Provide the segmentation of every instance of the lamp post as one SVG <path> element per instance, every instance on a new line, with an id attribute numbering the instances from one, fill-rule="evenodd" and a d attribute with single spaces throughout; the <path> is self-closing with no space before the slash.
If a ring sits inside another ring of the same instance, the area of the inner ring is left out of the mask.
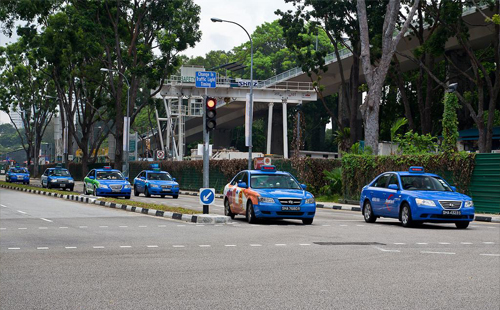
<path id="1" fill-rule="evenodd" d="M 130 110 L 130 95 L 129 97 L 130 89 L 130 85 L 125 75 L 120 72 L 119 71 L 105 68 L 101 68 L 100 70 L 104 72 L 115 72 L 124 77 L 128 87 L 127 92 L 127 101 L 126 120 L 124 123 L 124 130 L 125 136 L 124 151 L 123 156 L 125 156 L 125 160 L 123 169 L 122 169 L 126 177 L 130 176 L 129 175 L 129 140 L 130 120 L 129 116 Z"/>
<path id="2" fill-rule="evenodd" d="M 224 20 L 217 18 L 211 18 L 211 22 L 225 22 L 234 24 L 242 28 L 245 32 L 249 38 L 251 45 L 251 65 L 250 80 L 249 111 L 248 130 L 249 134 L 248 141 L 249 155 L 248 162 L 248 170 L 251 170 L 252 166 L 252 135 L 253 113 L 253 42 L 251 37 L 247 31 L 244 27 L 237 23 L 232 21 Z"/>

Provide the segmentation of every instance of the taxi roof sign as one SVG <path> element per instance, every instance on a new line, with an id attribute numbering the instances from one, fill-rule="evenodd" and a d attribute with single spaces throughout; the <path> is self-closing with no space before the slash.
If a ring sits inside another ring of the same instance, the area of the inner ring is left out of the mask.
<path id="1" fill-rule="evenodd" d="M 425 172 L 423 167 L 417 166 L 412 166 L 409 168 L 409 172 L 414 173 L 423 173 Z"/>
<path id="2" fill-rule="evenodd" d="M 104 166 L 103 169 L 107 169 L 108 170 L 112 169 L 111 166 Z"/>
<path id="3" fill-rule="evenodd" d="M 276 171 L 276 167 L 273 165 L 263 165 L 260 170 L 263 171 Z"/>

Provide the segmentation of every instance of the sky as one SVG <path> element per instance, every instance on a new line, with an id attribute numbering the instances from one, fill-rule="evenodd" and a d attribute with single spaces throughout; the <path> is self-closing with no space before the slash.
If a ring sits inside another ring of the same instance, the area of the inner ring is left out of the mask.
<path id="1" fill-rule="evenodd" d="M 236 22 L 242 26 L 251 34 L 257 27 L 265 22 L 271 22 L 278 18 L 274 13 L 278 8 L 284 11 L 289 9 L 293 9 L 293 5 L 282 0 L 195 0 L 193 1 L 201 7 L 200 20 L 200 29 L 202 33 L 201 41 L 197 43 L 194 48 L 190 48 L 182 53 L 190 57 L 203 56 L 211 50 L 229 50 L 249 40 L 244 31 L 236 25 L 227 23 L 215 23 L 210 20 L 213 17 Z M 16 40 L 15 34 L 12 38 L 8 38 L 0 33 L 0 45 L 3 46 Z M 0 111 L 0 123 L 10 122 L 8 115 Z"/>

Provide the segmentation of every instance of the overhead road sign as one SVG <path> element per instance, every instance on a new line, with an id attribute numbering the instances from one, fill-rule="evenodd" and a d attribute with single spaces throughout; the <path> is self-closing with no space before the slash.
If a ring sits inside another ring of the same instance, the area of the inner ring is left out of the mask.
<path id="1" fill-rule="evenodd" d="M 197 71 L 196 73 L 195 80 L 195 84 L 196 88 L 216 88 L 216 72 L 210 71 Z"/>

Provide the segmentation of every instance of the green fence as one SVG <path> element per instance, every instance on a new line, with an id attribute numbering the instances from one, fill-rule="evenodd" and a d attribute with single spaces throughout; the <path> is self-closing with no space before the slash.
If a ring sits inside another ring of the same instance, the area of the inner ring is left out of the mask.
<path id="1" fill-rule="evenodd" d="M 477 154 L 476 157 L 475 168 L 472 177 L 471 183 L 469 187 L 469 190 L 474 202 L 476 212 L 487 213 L 500 213 L 500 154 L 495 154 Z"/>

